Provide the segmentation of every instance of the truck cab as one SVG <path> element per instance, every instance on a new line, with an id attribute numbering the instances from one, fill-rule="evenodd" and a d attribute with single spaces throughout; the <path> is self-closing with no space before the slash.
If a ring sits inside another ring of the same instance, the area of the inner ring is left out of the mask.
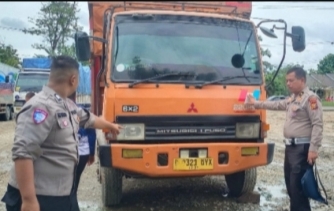
<path id="1" fill-rule="evenodd" d="M 91 61 L 93 91 L 92 100 L 92 108 L 94 112 L 108 120 L 123 125 L 123 130 L 116 138 L 108 130 L 98 134 L 98 148 L 100 165 L 99 176 L 102 187 L 102 200 L 105 206 L 112 206 L 120 203 L 122 196 L 122 180 L 127 177 L 169 178 L 174 177 L 190 177 L 210 175 L 221 175 L 225 177 L 231 195 L 237 197 L 254 189 L 256 182 L 256 167 L 270 164 L 273 158 L 274 144 L 265 141 L 269 127 L 266 121 L 266 111 L 244 106 L 246 94 L 253 94 L 259 100 L 266 100 L 266 87 L 259 42 L 257 35 L 258 28 L 269 36 L 274 37 L 272 30 L 257 26 L 249 20 L 251 12 L 251 2 L 89 2 L 91 34 L 79 32 L 75 35 L 77 58 L 82 61 Z M 301 52 L 304 48 L 305 40 L 302 27 L 293 28 L 294 35 L 286 33 L 284 39 L 289 35 L 292 37 L 294 49 Z"/>
<path id="2" fill-rule="evenodd" d="M 32 92 L 37 93 L 41 91 L 43 86 L 47 84 L 49 79 L 50 71 L 51 60 L 47 58 L 24 58 L 23 61 L 21 70 L 19 73 L 15 83 L 13 100 L 14 104 L 13 108 L 14 112 L 14 117 L 20 111 L 25 102 L 25 96 L 28 92 Z"/>

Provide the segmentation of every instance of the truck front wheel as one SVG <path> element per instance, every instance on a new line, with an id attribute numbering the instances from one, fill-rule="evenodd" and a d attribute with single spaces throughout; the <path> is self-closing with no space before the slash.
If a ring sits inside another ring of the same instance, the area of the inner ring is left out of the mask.
<path id="1" fill-rule="evenodd" d="M 256 168 L 252 168 L 247 170 L 235 173 L 229 175 L 225 175 L 225 179 L 229 190 L 229 195 L 233 197 L 239 197 L 245 193 L 250 192 L 254 190 L 256 184 L 257 174 Z"/>
<path id="2" fill-rule="evenodd" d="M 112 206 L 117 205 L 120 203 L 122 196 L 122 181 L 123 176 L 121 171 L 117 169 L 113 168 L 107 168 L 101 167 L 100 170 L 101 170 L 100 175 L 101 173 L 102 187 L 102 199 L 104 206 L 108 207 Z"/>

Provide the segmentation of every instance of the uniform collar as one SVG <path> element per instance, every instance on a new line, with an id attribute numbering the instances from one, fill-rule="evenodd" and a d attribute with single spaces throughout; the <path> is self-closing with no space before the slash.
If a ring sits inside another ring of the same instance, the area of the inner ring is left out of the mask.
<path id="1" fill-rule="evenodd" d="M 42 92 L 43 91 L 45 93 L 47 94 L 45 95 L 52 96 L 53 96 L 56 101 L 58 102 L 62 102 L 63 100 L 54 90 L 47 86 L 43 86 Z"/>
<path id="2" fill-rule="evenodd" d="M 299 93 L 300 94 L 296 96 L 302 98 L 305 94 L 306 93 L 310 92 L 309 91 L 309 89 L 306 85 L 305 88 L 301 91 L 303 92 Z"/>
<path id="3" fill-rule="evenodd" d="M 304 94 L 309 92 L 309 88 L 306 86 L 302 91 L 302 92 L 298 94 L 300 95 L 292 94 L 292 96 L 293 98 L 298 97 L 302 97 Z"/>

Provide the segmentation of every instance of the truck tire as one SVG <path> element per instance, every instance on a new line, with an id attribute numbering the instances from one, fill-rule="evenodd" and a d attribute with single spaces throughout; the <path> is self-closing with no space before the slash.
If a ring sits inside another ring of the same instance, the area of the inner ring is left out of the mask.
<path id="1" fill-rule="evenodd" d="M 239 197 L 245 193 L 253 191 L 255 187 L 257 178 L 257 173 L 256 168 L 252 168 L 244 171 L 239 172 L 228 175 L 225 175 L 225 179 L 229 190 L 229 195 L 232 197 Z"/>
<path id="2" fill-rule="evenodd" d="M 14 118 L 14 111 L 12 106 L 10 109 L 11 113 L 10 121 L 11 120 L 15 119 Z"/>
<path id="3" fill-rule="evenodd" d="M 108 207 L 112 206 L 117 205 L 119 204 L 122 198 L 122 178 L 123 176 L 121 171 L 117 169 L 113 168 L 107 168 L 101 167 L 100 169 L 102 183 L 101 182 L 102 188 L 102 199 L 104 206 Z"/>
<path id="4" fill-rule="evenodd" d="M 0 115 L 0 120 L 5 121 L 9 121 L 11 117 L 11 111 L 9 106 L 8 105 L 5 109 L 5 113 Z"/>

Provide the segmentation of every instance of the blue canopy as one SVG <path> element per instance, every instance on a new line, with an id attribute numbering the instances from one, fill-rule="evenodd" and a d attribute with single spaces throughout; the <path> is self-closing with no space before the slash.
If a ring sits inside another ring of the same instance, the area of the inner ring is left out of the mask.
<path id="1" fill-rule="evenodd" d="M 51 62 L 53 61 L 49 58 L 24 58 L 22 62 L 22 68 L 24 69 L 28 68 L 45 69 L 49 69 L 51 66 Z"/>
<path id="2" fill-rule="evenodd" d="M 77 94 L 84 95 L 91 95 L 91 74 L 90 67 L 88 66 L 84 66 L 81 64 L 79 64 L 79 84 L 77 90 Z"/>

